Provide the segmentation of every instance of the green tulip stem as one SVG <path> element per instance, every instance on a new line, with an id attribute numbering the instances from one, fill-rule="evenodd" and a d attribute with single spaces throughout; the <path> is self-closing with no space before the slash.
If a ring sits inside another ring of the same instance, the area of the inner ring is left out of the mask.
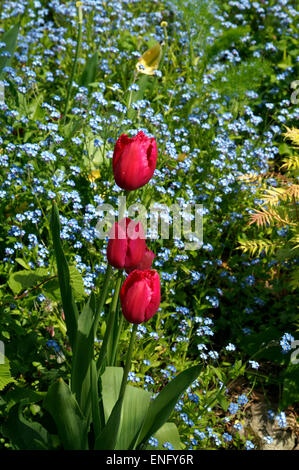
<path id="1" fill-rule="evenodd" d="M 119 399 L 123 399 L 127 383 L 128 374 L 130 370 L 131 366 L 131 361 L 133 348 L 135 340 L 136 333 L 138 325 L 134 323 L 132 330 L 131 335 L 128 352 L 127 353 L 126 361 L 124 370 L 123 377 L 120 390 Z"/>
<path id="2" fill-rule="evenodd" d="M 122 271 L 119 271 L 118 279 L 117 279 L 110 311 L 107 325 L 99 357 L 97 363 L 97 370 L 100 371 L 101 369 L 106 355 L 108 342 L 110 338 L 113 328 L 115 320 L 116 314 L 119 295 L 122 283 Z"/>
<path id="3" fill-rule="evenodd" d="M 117 336 L 114 346 L 113 344 L 112 361 L 112 365 L 115 366 L 118 349 L 119 345 L 119 341 L 122 329 L 124 317 L 121 311 L 120 314 L 118 329 Z M 120 308 L 122 307 L 118 306 L 118 310 L 122 309 Z"/>

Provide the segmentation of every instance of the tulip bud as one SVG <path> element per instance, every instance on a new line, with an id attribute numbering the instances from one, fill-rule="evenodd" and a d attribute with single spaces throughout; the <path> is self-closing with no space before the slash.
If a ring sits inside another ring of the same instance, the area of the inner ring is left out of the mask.
<path id="1" fill-rule="evenodd" d="M 120 136 L 115 145 L 113 156 L 113 171 L 116 184 L 121 188 L 127 191 L 135 190 L 145 185 L 152 177 L 156 167 L 157 157 L 157 146 L 154 138 L 148 138 L 141 130 L 133 139 L 124 134 Z"/>
<path id="2" fill-rule="evenodd" d="M 139 324 L 148 321 L 158 310 L 160 303 L 160 278 L 158 272 L 154 270 L 147 270 L 143 271 L 137 270 L 133 270 L 129 275 L 122 286 L 120 293 L 120 300 L 123 314 L 126 319 L 131 323 Z"/>
<path id="3" fill-rule="evenodd" d="M 135 267 L 127 268 L 126 271 L 128 273 L 132 272 L 135 269 L 141 270 L 141 271 L 150 269 L 152 265 L 153 260 L 156 255 L 150 250 L 146 247 L 146 249 L 142 259 L 141 260 Z"/>
<path id="4" fill-rule="evenodd" d="M 128 269 L 137 265 L 143 258 L 146 248 L 144 230 L 141 221 L 137 223 L 128 218 L 123 218 L 120 222 L 116 222 L 111 229 L 107 249 L 107 257 L 109 264 L 118 269 Z"/>

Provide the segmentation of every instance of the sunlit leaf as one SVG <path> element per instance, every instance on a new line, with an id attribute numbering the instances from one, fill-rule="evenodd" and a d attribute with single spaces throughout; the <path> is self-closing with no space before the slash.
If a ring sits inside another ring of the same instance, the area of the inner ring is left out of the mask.
<path id="1" fill-rule="evenodd" d="M 159 65 L 162 55 L 162 48 L 160 44 L 161 43 L 158 43 L 152 47 L 145 52 L 139 59 L 136 65 L 137 70 L 141 73 L 148 75 L 153 75 L 156 69 L 157 70 L 159 66 Z"/>

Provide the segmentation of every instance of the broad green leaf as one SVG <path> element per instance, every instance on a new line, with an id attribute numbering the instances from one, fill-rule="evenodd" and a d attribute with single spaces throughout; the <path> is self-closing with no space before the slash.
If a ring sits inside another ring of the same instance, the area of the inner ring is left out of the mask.
<path id="1" fill-rule="evenodd" d="M 174 450 L 181 450 L 185 448 L 181 441 L 177 427 L 174 423 L 167 422 L 155 433 L 154 437 L 158 440 L 158 447 L 153 447 L 149 445 L 145 448 L 148 450 L 165 450 L 165 447 L 162 445 L 167 442 L 172 445 Z"/>
<path id="2" fill-rule="evenodd" d="M 117 450 L 125 450 L 134 448 L 150 404 L 151 393 L 145 390 L 129 385 L 127 385 L 124 398 L 119 433 L 115 448 Z"/>
<path id="3" fill-rule="evenodd" d="M 145 418 L 150 401 L 151 395 L 150 393 L 142 389 L 128 385 L 127 385 L 124 398 L 120 420 L 119 431 L 115 444 L 114 450 L 125 450 L 134 448 L 135 443 Z M 106 423 L 118 400 L 123 373 L 123 369 L 119 367 L 106 367 L 105 371 L 101 377 L 102 389 L 102 393 L 104 412 Z"/>
<path id="4" fill-rule="evenodd" d="M 118 399 L 115 405 L 109 418 L 107 423 L 98 436 L 96 436 L 95 444 L 94 449 L 97 450 L 111 450 L 115 449 L 115 447 L 119 431 L 120 420 L 123 400 L 122 399 Z"/>
<path id="5" fill-rule="evenodd" d="M 26 261 L 21 258 L 17 258 L 14 260 L 24 268 L 27 270 L 30 270 L 31 269 L 29 265 L 26 262 Z"/>
<path id="6" fill-rule="evenodd" d="M 9 384 L 15 382 L 15 379 L 11 376 L 9 362 L 7 358 L 3 355 L 1 351 L 0 352 L 0 390 L 1 390 Z"/>
<path id="7" fill-rule="evenodd" d="M 8 280 L 8 284 L 11 289 L 15 294 L 19 294 L 23 290 L 29 289 L 34 287 L 43 281 L 48 277 L 50 277 L 48 268 L 39 268 L 33 271 L 23 270 L 11 274 Z"/>
<path id="8" fill-rule="evenodd" d="M 72 390 L 85 416 L 87 416 L 91 408 L 90 381 L 90 367 L 93 356 L 94 338 L 94 330 L 93 326 L 96 313 L 96 296 L 92 293 L 78 318 L 78 328 L 75 343 L 73 349 L 72 374 Z"/>
<path id="9" fill-rule="evenodd" d="M 123 373 L 123 367 L 106 367 L 104 372 L 101 376 L 102 392 L 102 397 L 104 406 L 104 410 L 105 422 L 107 422 L 115 404 L 117 402 L 120 390 Z"/>
<path id="10" fill-rule="evenodd" d="M 86 150 L 86 155 L 83 156 L 83 162 L 85 167 L 92 172 L 99 169 L 105 159 L 107 152 L 113 148 L 110 144 L 103 145 L 99 147 L 94 145 L 95 137 L 91 132 L 86 134 L 85 138 L 84 147 L 85 152 Z M 95 175 L 92 173 L 90 173 L 89 177 L 92 181 Z"/>
<path id="11" fill-rule="evenodd" d="M 71 346 L 73 348 L 75 341 L 76 333 L 77 329 L 78 313 L 73 294 L 71 284 L 69 268 L 64 254 L 60 237 L 60 225 L 58 209 L 55 202 L 53 202 L 51 218 L 51 228 L 54 247 L 56 259 L 59 281 L 62 302 L 68 334 Z"/>
<path id="12" fill-rule="evenodd" d="M 85 298 L 86 298 L 84 284 L 82 276 L 75 266 L 71 265 L 70 267 L 69 265 L 70 281 L 73 293 L 75 300 L 79 302 Z"/>
<path id="13" fill-rule="evenodd" d="M 4 42 L 7 46 L 1 50 L 9 53 L 9 56 L 0 56 L 0 79 L 3 74 L 3 69 L 8 66 L 10 65 L 16 46 L 19 29 L 20 24 L 19 23 L 15 25 L 9 30 L 2 35 L 0 39 L 0 42 Z"/>
<path id="14" fill-rule="evenodd" d="M 88 87 L 89 84 L 95 82 L 96 78 L 97 67 L 98 61 L 98 53 L 96 52 L 89 58 L 84 69 L 81 77 L 79 83 L 80 86 L 84 87 Z"/>
<path id="15" fill-rule="evenodd" d="M 50 437 L 46 429 L 37 422 L 31 422 L 25 419 L 22 413 L 22 409 L 25 403 L 17 404 L 12 407 L 9 413 L 7 421 L 3 427 L 2 425 L 2 432 L 12 443 L 15 449 L 20 450 L 46 450 L 52 447 Z"/>
<path id="16" fill-rule="evenodd" d="M 99 435 L 104 425 L 104 419 L 102 407 L 102 401 L 100 400 L 99 389 L 98 385 L 99 385 L 97 369 L 95 360 L 92 360 L 90 367 L 91 381 L 90 379 L 91 385 L 91 393 L 92 415 L 92 420 L 94 431 L 95 436 Z"/>
<path id="17" fill-rule="evenodd" d="M 164 388 L 159 394 L 151 403 L 148 410 L 147 415 L 138 440 L 137 445 L 142 443 L 158 431 L 160 428 L 167 420 L 174 408 L 181 395 L 196 379 L 200 373 L 201 367 L 199 366 L 194 366 L 182 372 L 164 387 Z"/>
<path id="18" fill-rule="evenodd" d="M 87 438 L 88 428 L 87 423 L 77 402 L 66 383 L 61 378 L 53 384 L 50 387 L 44 401 L 44 406 L 48 412 L 52 415 L 57 427 L 58 434 L 65 450 L 88 450 L 88 442 Z"/>
<path id="19" fill-rule="evenodd" d="M 5 395 L 5 400 L 7 404 L 7 409 L 9 409 L 16 404 L 21 402 L 25 405 L 26 404 L 31 404 L 39 402 L 43 400 L 47 392 L 37 392 L 29 388 L 19 387 L 16 384 L 11 391 L 10 389 Z"/>
<path id="20" fill-rule="evenodd" d="M 86 297 L 84 286 L 83 279 L 81 275 L 75 266 L 69 266 L 70 281 L 74 298 L 77 303 L 85 299 Z M 59 282 L 58 278 L 54 278 L 56 279 L 51 279 L 42 286 L 42 288 L 46 296 L 55 301 L 61 301 L 61 296 Z"/>

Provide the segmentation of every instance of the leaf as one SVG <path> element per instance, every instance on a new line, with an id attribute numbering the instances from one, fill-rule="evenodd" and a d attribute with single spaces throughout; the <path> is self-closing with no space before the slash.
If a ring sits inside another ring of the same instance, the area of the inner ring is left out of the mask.
<path id="1" fill-rule="evenodd" d="M 104 372 L 101 376 L 102 390 L 102 397 L 103 401 L 104 409 L 105 422 L 107 422 L 115 404 L 116 404 L 118 398 L 122 380 L 123 374 L 123 367 L 106 367 Z"/>
<path id="2" fill-rule="evenodd" d="M 56 424 L 59 436 L 65 450 L 88 450 L 87 434 L 88 430 L 87 423 L 77 402 L 66 383 L 60 378 L 60 379 L 50 386 L 50 387 L 44 401 L 44 406 L 53 418 Z"/>
<path id="3" fill-rule="evenodd" d="M 134 91 L 133 90 L 132 95 L 131 104 L 135 104 L 133 103 L 144 98 L 146 91 L 154 85 L 154 77 L 153 77 L 146 75 L 142 75 L 137 82 L 138 87 L 139 87 L 138 91 Z M 137 113 L 136 109 L 135 109 L 131 106 L 132 107 L 128 107 L 128 118 L 132 120 L 133 120 Z"/>
<path id="4" fill-rule="evenodd" d="M 23 290 L 29 289 L 37 285 L 48 277 L 49 277 L 49 270 L 46 268 L 39 268 L 33 271 L 23 270 L 15 272 L 11 274 L 8 280 L 8 284 L 11 289 L 15 294 L 19 294 Z"/>
<path id="5" fill-rule="evenodd" d="M 18 403 L 22 401 L 23 405 L 28 404 L 36 403 L 43 400 L 46 394 L 46 392 L 37 392 L 31 389 L 23 387 L 14 386 L 13 389 L 9 390 L 5 395 L 5 399 L 8 405 L 6 406 L 9 408 Z"/>
<path id="6" fill-rule="evenodd" d="M 82 87 L 88 87 L 89 84 L 95 82 L 96 78 L 97 67 L 98 59 L 98 53 L 96 52 L 89 58 L 84 69 L 80 79 L 79 84 Z"/>
<path id="7" fill-rule="evenodd" d="M 95 436 L 99 435 L 104 424 L 103 420 L 101 404 L 99 397 L 98 376 L 95 359 L 91 361 L 90 369 L 91 379 L 90 378 L 91 385 L 91 394 L 92 416 L 92 420 L 94 431 Z"/>
<path id="8" fill-rule="evenodd" d="M 72 290 L 69 268 L 64 254 L 60 237 L 60 225 L 58 209 L 54 201 L 53 202 L 52 211 L 50 224 L 52 233 L 53 242 L 56 259 L 59 281 L 62 302 L 69 339 L 72 349 L 74 344 L 77 330 L 78 312 L 75 302 Z"/>
<path id="9" fill-rule="evenodd" d="M 180 439 L 179 433 L 177 427 L 174 423 L 167 422 L 157 431 L 153 437 L 157 439 L 159 443 L 157 448 L 156 446 L 154 450 L 167 450 L 163 446 L 164 443 L 168 442 L 172 445 L 174 450 L 180 450 L 184 449 L 184 447 Z M 152 446 L 148 445 L 146 449 L 148 450 L 152 450 L 153 448 Z"/>
<path id="10" fill-rule="evenodd" d="M 199 366 L 194 366 L 182 372 L 164 387 L 164 388 L 159 394 L 151 403 L 148 410 L 147 415 L 138 440 L 137 445 L 141 444 L 159 430 L 161 426 L 165 423 L 173 410 L 182 393 L 194 382 L 200 373 L 201 367 Z"/>
<path id="11" fill-rule="evenodd" d="M 48 450 L 51 446 L 50 435 L 43 426 L 36 422 L 31 422 L 25 419 L 22 413 L 22 408 L 25 403 L 14 405 L 11 409 L 8 416 L 7 423 L 2 427 L 2 431 L 5 436 L 9 438 L 15 448 L 19 450 Z"/>
<path id="12" fill-rule="evenodd" d="M 24 268 L 27 270 L 30 270 L 30 266 L 26 263 L 26 261 L 21 258 L 17 258 L 14 260 Z"/>
<path id="13" fill-rule="evenodd" d="M 6 44 L 6 48 L 2 48 L 1 50 L 2 52 L 6 51 L 10 54 L 7 58 L 4 54 L 4 56 L 0 56 L 0 78 L 2 77 L 4 68 L 10 65 L 16 46 L 20 23 L 18 23 L 9 30 L 3 34 L 1 38 L 0 37 L 0 42 L 4 42 Z"/>
<path id="14" fill-rule="evenodd" d="M 91 405 L 90 386 L 90 370 L 89 370 L 93 356 L 94 338 L 94 330 L 93 326 L 96 313 L 96 299 L 94 293 L 92 293 L 85 305 L 82 312 L 79 316 L 78 321 L 78 328 L 73 349 L 72 374 L 71 373 L 72 381 L 72 392 L 74 393 L 84 415 L 87 417 L 89 413 Z"/>
<path id="15" fill-rule="evenodd" d="M 118 399 L 114 407 L 106 425 L 98 436 L 96 436 L 95 444 L 94 449 L 97 450 L 111 450 L 115 449 L 116 442 L 119 430 L 120 419 L 123 399 Z"/>
<path id="16" fill-rule="evenodd" d="M 9 383 L 14 383 L 15 379 L 11 376 L 10 369 L 9 361 L 8 360 L 0 350 L 0 390 L 4 389 Z M 1 340 L 0 342 L 0 349 L 1 347 Z"/>
<path id="17" fill-rule="evenodd" d="M 95 146 L 94 142 L 96 137 L 91 133 L 87 133 L 84 144 L 84 149 L 87 155 L 83 156 L 83 160 L 84 164 L 88 169 L 88 171 L 92 171 L 89 174 L 89 180 L 93 179 L 100 176 L 99 168 L 105 160 L 105 156 L 109 150 L 112 150 L 112 146 L 108 144 L 100 146 Z"/>
<path id="18" fill-rule="evenodd" d="M 127 385 L 126 388 L 123 405 L 120 425 L 120 429 L 115 447 L 116 450 L 125 450 L 134 448 L 149 407 L 151 397 L 151 393 L 143 389 Z"/>
<path id="19" fill-rule="evenodd" d="M 83 280 L 82 276 L 75 266 L 69 266 L 70 281 L 73 293 L 75 300 L 79 302 L 85 298 L 86 298 L 85 289 Z"/>
<path id="20" fill-rule="evenodd" d="M 281 408 L 285 409 L 290 406 L 299 402 L 299 392 L 298 388 L 299 378 L 299 364 L 295 364 L 289 363 L 288 367 L 283 371 L 281 375 L 283 379 L 283 389 L 281 401 Z"/>
<path id="21" fill-rule="evenodd" d="M 69 266 L 70 281 L 73 293 L 74 298 L 76 302 L 80 302 L 86 298 L 85 290 L 82 276 L 79 272 L 75 266 Z M 60 287 L 58 278 L 54 279 L 51 279 L 44 284 L 43 284 L 42 288 L 45 294 L 50 298 L 55 301 L 60 301 L 61 299 Z"/>
<path id="22" fill-rule="evenodd" d="M 127 384 L 120 417 L 118 436 L 113 436 L 109 440 L 108 445 L 113 445 L 108 449 L 123 450 L 133 449 L 146 415 L 148 407 L 150 402 L 151 394 L 142 389 L 128 385 Z M 123 369 L 119 367 L 106 367 L 105 371 L 101 377 L 103 405 L 105 419 L 107 423 L 106 428 L 106 433 L 109 433 L 108 422 L 112 430 L 112 426 L 109 422 L 111 418 L 117 427 L 117 413 L 120 413 L 120 406 L 118 402 L 118 398 L 120 390 L 123 373 Z M 106 449 L 107 441 L 100 443 L 98 438 L 98 445 L 101 445 L 100 449 Z M 114 427 L 114 434 L 116 434 Z"/>
<path id="23" fill-rule="evenodd" d="M 159 42 L 145 52 L 138 60 L 136 67 L 139 72 L 143 74 L 149 75 L 153 75 L 156 70 L 158 69 L 162 56 L 162 48 Z"/>

